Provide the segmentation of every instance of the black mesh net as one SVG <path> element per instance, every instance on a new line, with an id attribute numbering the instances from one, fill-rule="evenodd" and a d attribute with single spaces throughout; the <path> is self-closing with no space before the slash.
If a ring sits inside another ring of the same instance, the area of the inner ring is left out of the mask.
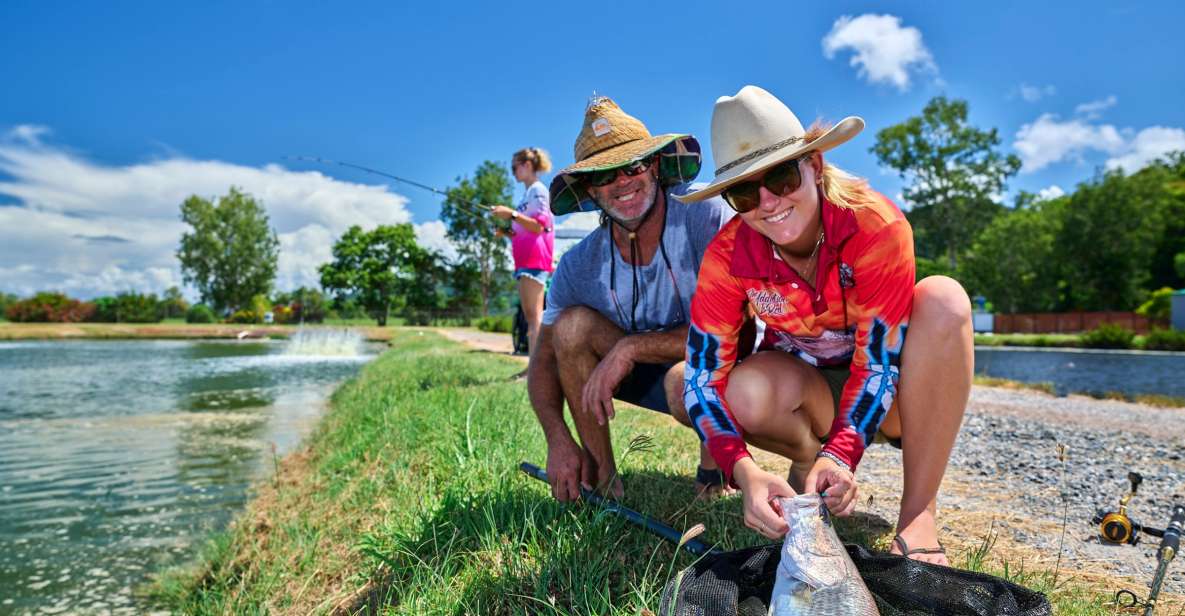
<path id="1" fill-rule="evenodd" d="M 1052 612 L 1044 595 L 993 576 L 924 563 L 887 553 L 872 552 L 858 545 L 846 545 L 848 552 L 876 601 L 880 613 L 885 616 L 935 614 L 954 615 L 1045 616 Z M 661 616 L 766 615 L 775 579 L 780 543 L 730 552 L 706 558 L 674 578 L 665 587 L 659 612 Z"/>

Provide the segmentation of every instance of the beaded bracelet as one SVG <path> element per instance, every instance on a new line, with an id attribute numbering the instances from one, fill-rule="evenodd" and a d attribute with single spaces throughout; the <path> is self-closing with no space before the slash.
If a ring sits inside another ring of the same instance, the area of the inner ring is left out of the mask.
<path id="1" fill-rule="evenodd" d="M 839 466 L 851 473 L 851 468 L 849 464 L 844 461 L 836 455 L 830 452 L 821 450 L 817 453 L 816 458 L 826 457 L 834 462 Z"/>

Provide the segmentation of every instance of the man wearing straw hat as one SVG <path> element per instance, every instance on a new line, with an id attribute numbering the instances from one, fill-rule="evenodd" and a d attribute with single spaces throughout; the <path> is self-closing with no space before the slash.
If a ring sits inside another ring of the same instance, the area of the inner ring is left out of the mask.
<path id="1" fill-rule="evenodd" d="M 700 167 L 700 147 L 694 136 L 683 134 L 651 135 L 643 123 L 623 111 L 610 98 L 594 96 L 586 109 L 584 123 L 575 144 L 575 163 L 558 172 L 550 187 L 551 209 L 557 216 L 579 211 L 601 211 L 601 225 L 565 254 L 553 276 L 537 344 L 532 347 L 528 375 L 529 396 L 548 443 L 547 471 L 554 497 L 562 501 L 579 499 L 581 486 L 620 497 L 623 491 L 610 441 L 608 421 L 614 417 L 613 398 L 669 414 L 685 425 L 691 425 L 682 401 L 683 360 L 691 298 L 702 255 L 727 216 L 720 198 L 692 208 L 672 198 L 687 193 Z M 724 488 L 720 470 L 703 449 L 696 489 L 714 495 Z M 562 416 L 566 399 L 581 442 L 573 437 Z"/>

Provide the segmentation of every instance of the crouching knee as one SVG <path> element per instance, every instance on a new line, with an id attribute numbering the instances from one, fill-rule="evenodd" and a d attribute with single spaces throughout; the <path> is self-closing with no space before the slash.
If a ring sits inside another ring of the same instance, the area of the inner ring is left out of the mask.
<path id="1" fill-rule="evenodd" d="M 583 306 L 573 306 L 563 310 L 556 319 L 552 327 L 553 335 L 553 343 L 557 354 L 561 356 L 570 355 L 588 350 L 590 337 L 599 320 L 603 318 L 593 309 Z"/>
<path id="2" fill-rule="evenodd" d="M 944 276 L 930 276 L 919 282 L 915 288 L 913 310 L 910 319 L 912 325 L 924 322 L 929 327 L 950 335 L 957 335 L 970 328 L 972 313 L 969 297 L 961 285 L 954 279 Z"/>

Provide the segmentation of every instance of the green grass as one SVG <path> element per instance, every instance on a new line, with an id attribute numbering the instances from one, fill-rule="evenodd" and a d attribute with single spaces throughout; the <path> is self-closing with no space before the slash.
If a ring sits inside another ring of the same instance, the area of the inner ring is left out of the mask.
<path id="1" fill-rule="evenodd" d="M 591 506 L 556 504 L 545 486 L 516 470 L 522 460 L 545 464 L 545 448 L 522 382 L 513 379 L 523 366 L 507 358 L 466 349 L 428 332 L 400 331 L 388 351 L 335 393 L 331 408 L 303 450 L 285 460 L 278 477 L 259 486 L 260 495 L 232 529 L 213 538 L 195 567 L 164 574 L 149 591 L 164 607 L 186 613 L 327 613 L 336 608 L 395 614 L 642 614 L 656 609 L 669 572 L 692 564 L 692 556 Z M 730 550 L 765 541 L 742 525 L 738 498 L 691 503 L 692 477 L 699 450 L 694 435 L 663 415 L 625 409 L 614 422 L 614 439 L 626 492 L 625 505 L 663 519 L 680 531 L 702 521 L 708 530 L 701 538 Z M 880 518 L 857 516 L 839 522 L 844 540 L 886 545 L 890 529 Z M 1087 607 L 1105 601 L 1099 593 L 1067 589 L 1063 567 L 1062 586 L 1053 594 L 1060 614 L 1105 614 L 1111 610 Z M 1004 563 L 1005 571 L 984 553 L 973 564 L 1040 587 L 1041 573 Z M 633 438 L 651 436 L 654 449 L 623 455 Z M 953 555 L 957 565 L 971 563 L 971 555 Z"/>
<path id="2" fill-rule="evenodd" d="M 1081 336 L 1077 334 L 974 334 L 974 342 L 975 346 L 997 346 L 1046 347 L 1081 347 Z"/>

